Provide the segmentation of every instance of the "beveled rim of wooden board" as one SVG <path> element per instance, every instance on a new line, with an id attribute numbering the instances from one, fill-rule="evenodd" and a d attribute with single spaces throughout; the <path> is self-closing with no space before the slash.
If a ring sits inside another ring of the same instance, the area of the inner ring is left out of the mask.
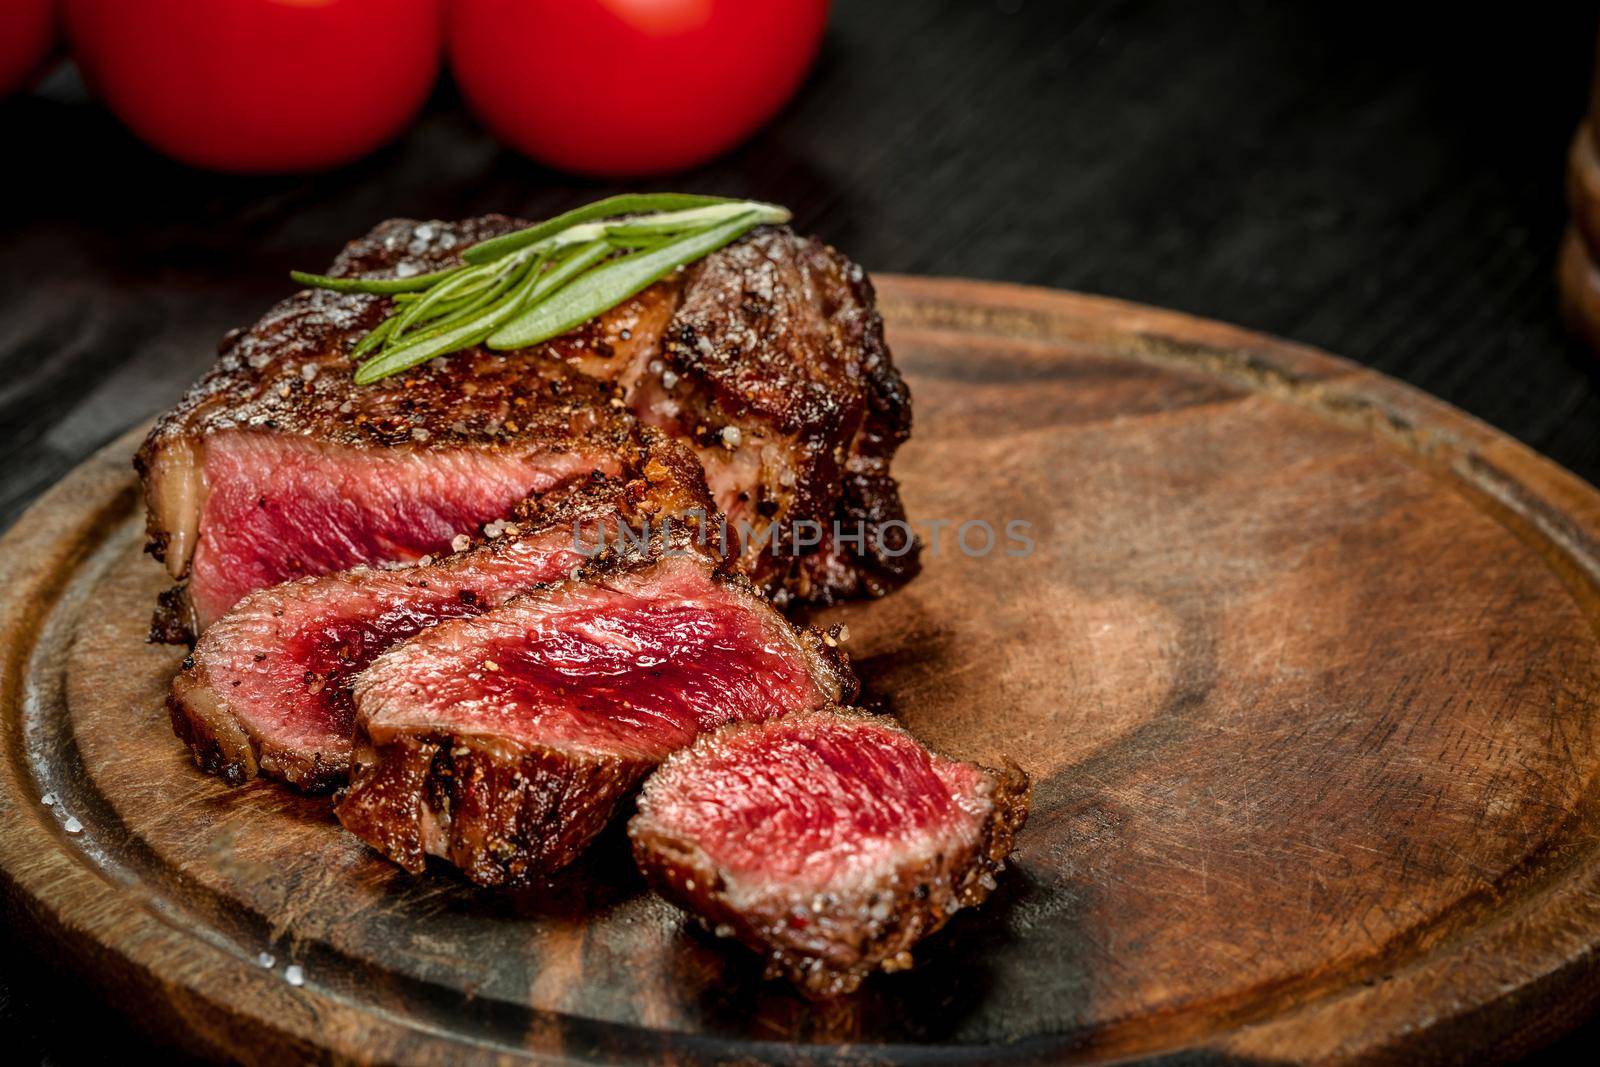
<path id="1" fill-rule="evenodd" d="M 475 1044 L 416 1019 L 399 1017 L 310 984 L 291 992 L 296 1012 L 263 1011 L 283 1002 L 283 982 L 238 947 L 183 928 L 135 886 L 121 884 L 72 841 L 40 802 L 22 726 L 30 699 L 28 680 L 38 662 L 61 653 L 41 641 L 44 622 L 74 573 L 101 547 L 100 533 L 135 506 L 138 489 L 127 463 L 137 432 L 100 451 L 39 500 L 0 542 L 0 742 L 0 881 L 16 915 L 119 998 L 129 1013 L 230 1037 L 236 1055 L 265 1058 L 284 1053 L 362 1061 L 509 1062 L 573 1052 L 529 1034 L 527 1049 Z M 1237 328 L 1104 298 L 996 283 L 886 276 L 877 283 L 892 343 L 919 333 L 1086 347 L 1114 358 L 1202 373 L 1386 440 L 1512 533 L 1544 560 L 1600 635 L 1600 492 L 1505 435 L 1403 384 L 1335 357 Z M 1424 950 L 1377 988 L 1341 989 L 1223 1034 L 1203 1048 L 1222 1055 L 1348 1061 L 1474 1052 L 1500 1056 L 1535 1047 L 1593 1009 L 1600 990 L 1600 856 L 1588 844 L 1549 855 L 1499 889 L 1514 906 L 1486 915 L 1484 922 Z M 867 1058 L 894 1061 L 1030 1061 L 1093 1053 L 1041 1038 L 1009 1046 L 797 1046 L 751 1043 L 679 1034 L 624 1044 L 645 1057 L 667 1059 Z M 1574 820 L 1595 822 L 1600 797 L 1586 796 Z"/>

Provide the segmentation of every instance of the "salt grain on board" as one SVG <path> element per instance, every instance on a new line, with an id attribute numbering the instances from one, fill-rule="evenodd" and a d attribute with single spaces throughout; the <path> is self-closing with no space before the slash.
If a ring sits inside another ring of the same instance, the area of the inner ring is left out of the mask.
<path id="1" fill-rule="evenodd" d="M 41 797 L 41 803 L 47 806 L 55 806 L 57 799 L 53 792 L 48 792 Z"/>
<path id="2" fill-rule="evenodd" d="M 80 821 L 75 816 L 68 816 L 63 825 L 66 832 L 70 834 L 77 834 L 81 832 L 83 827 Z"/>
<path id="3" fill-rule="evenodd" d="M 275 957 L 267 952 L 262 952 L 258 954 L 257 961 L 260 966 L 266 969 L 271 969 L 275 964 Z"/>
<path id="4" fill-rule="evenodd" d="M 284 972 L 284 979 L 292 986 L 300 987 L 304 982 L 304 974 L 302 968 L 298 965 L 289 965 Z"/>

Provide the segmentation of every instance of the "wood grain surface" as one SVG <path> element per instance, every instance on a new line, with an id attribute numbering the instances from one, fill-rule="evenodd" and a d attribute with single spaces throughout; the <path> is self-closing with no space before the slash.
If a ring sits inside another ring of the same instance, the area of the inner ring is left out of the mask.
<path id="1" fill-rule="evenodd" d="M 295 1056 L 426 1062 L 508 1061 L 531 1056 L 661 1061 L 1037 1062 L 1170 1054 L 1329 1061 L 1503 1058 L 1546 1041 L 1593 1007 L 1600 928 L 1597 689 L 1600 679 L 1600 494 L 1508 438 L 1405 386 L 1310 350 L 1169 312 L 1037 289 L 891 277 L 880 283 L 892 344 L 915 392 L 917 430 L 899 465 L 909 509 L 931 546 L 925 575 L 887 600 L 835 609 L 870 695 L 926 740 L 964 758 L 1016 757 L 1036 778 L 1035 812 L 996 898 L 928 943 L 911 973 L 876 978 L 860 997 L 819 1010 L 760 978 L 754 959 L 699 935 L 642 886 L 616 833 L 550 886 L 512 894 L 477 891 L 444 870 L 407 877 L 340 832 L 327 807 L 264 782 L 233 790 L 195 770 L 171 735 L 160 702 L 182 652 L 141 641 L 160 570 L 141 555 L 141 515 L 125 437 L 83 466 L 22 518 L 1 551 L 0 874 L 13 906 L 124 1009 L 198 1053 L 250 1062 Z M 1032 552 L 980 554 L 976 523 L 1027 522 Z"/>

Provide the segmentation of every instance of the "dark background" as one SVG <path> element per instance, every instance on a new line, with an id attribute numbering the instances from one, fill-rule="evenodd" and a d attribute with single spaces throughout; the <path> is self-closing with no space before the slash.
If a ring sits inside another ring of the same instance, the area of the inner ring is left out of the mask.
<path id="1" fill-rule="evenodd" d="M 1404 379 L 1507 431 L 1593 482 L 1600 482 L 1600 364 L 1561 330 L 1553 283 L 1567 143 L 1584 108 L 1596 41 L 1593 5 L 1519 5 L 1474 18 L 1459 4 L 1436 16 L 1400 4 L 1156 3 L 1057 0 L 839 0 L 820 62 L 802 93 L 767 129 L 726 159 L 650 186 L 750 196 L 789 204 L 801 229 L 819 233 L 872 270 L 961 275 L 1072 288 L 1182 309 L 1317 345 Z M 322 268 L 343 241 L 387 216 L 456 217 L 494 210 L 539 217 L 614 190 L 545 170 L 497 147 L 462 110 L 447 83 L 405 139 L 354 167 L 306 179 L 223 178 L 185 170 L 141 148 L 89 99 L 68 66 L 29 96 L 0 103 L 0 139 L 7 157 L 0 240 L 0 529 L 88 453 L 172 402 L 213 357 L 216 339 L 289 292 L 288 268 Z M 69 1063 L 137 1052 L 141 1044 L 87 991 L 17 944 L 8 923 L 0 949 L 0 1029 L 15 1061 Z M 1600 1034 L 1593 1023 L 1556 1052 L 1589 1048 Z"/>

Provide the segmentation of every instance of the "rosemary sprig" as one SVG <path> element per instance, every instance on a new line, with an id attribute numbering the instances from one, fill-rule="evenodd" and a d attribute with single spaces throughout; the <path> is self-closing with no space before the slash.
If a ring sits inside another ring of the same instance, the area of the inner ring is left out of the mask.
<path id="1" fill-rule="evenodd" d="M 699 259 L 736 239 L 762 221 L 756 211 L 744 211 L 710 227 L 689 233 L 649 250 L 610 260 L 584 276 L 579 282 L 564 288 L 525 310 L 520 316 L 488 337 L 487 344 L 494 349 L 513 349 L 537 344 L 566 332 L 628 299 L 671 271 Z"/>
<path id="2" fill-rule="evenodd" d="M 760 224 L 788 222 L 790 212 L 773 204 L 682 194 L 630 194 L 599 201 L 530 227 L 473 245 L 462 253 L 463 266 L 404 278 L 339 278 L 293 271 L 292 278 L 305 286 L 389 296 L 395 304 L 387 318 L 352 347 L 351 358 L 359 364 L 354 381 L 366 385 L 439 356 L 481 344 L 500 351 L 527 347 L 563 334 L 633 296 L 666 275 L 721 248 Z"/>

